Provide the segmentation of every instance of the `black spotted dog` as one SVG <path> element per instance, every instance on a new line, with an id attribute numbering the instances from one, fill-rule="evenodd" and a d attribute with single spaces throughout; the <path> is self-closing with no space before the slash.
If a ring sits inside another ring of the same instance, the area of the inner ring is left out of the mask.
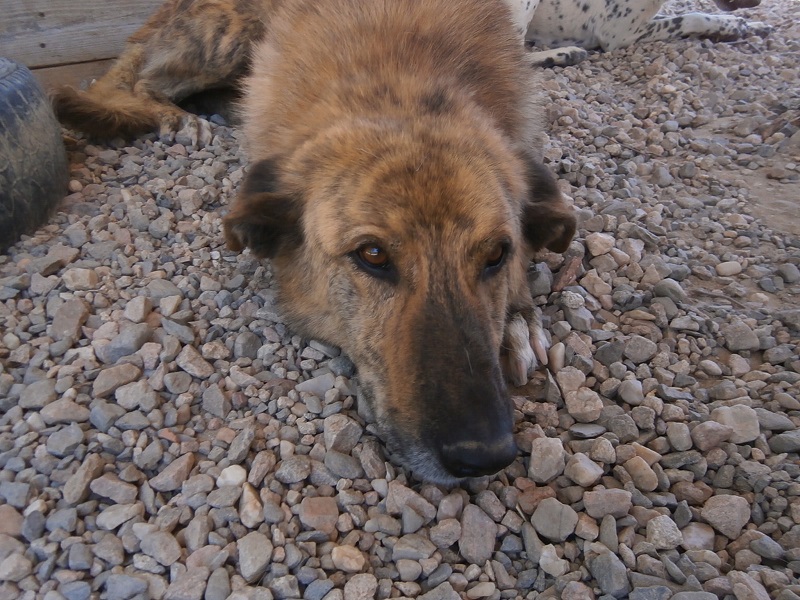
<path id="1" fill-rule="evenodd" d="M 525 41 L 538 47 L 545 46 L 553 49 L 532 52 L 534 63 L 543 66 L 564 66 L 578 63 L 587 56 L 587 50 L 599 49 L 609 51 L 626 47 L 638 42 L 659 41 L 686 37 L 700 37 L 720 41 L 732 41 L 755 35 L 765 36 L 771 27 L 761 22 L 749 22 L 737 16 L 690 13 L 675 17 L 655 16 L 666 0 L 509 0 L 515 15 L 514 21 Z M 722 11 L 729 12 L 742 8 L 751 8 L 760 4 L 760 0 L 713 0 Z"/>

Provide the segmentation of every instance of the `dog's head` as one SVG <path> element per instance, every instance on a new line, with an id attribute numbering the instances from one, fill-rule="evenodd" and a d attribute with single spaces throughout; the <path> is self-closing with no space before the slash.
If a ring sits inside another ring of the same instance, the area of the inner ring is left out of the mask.
<path id="1" fill-rule="evenodd" d="M 422 125 L 409 131 L 386 123 L 355 122 L 320 136 L 313 145 L 288 160 L 277 158 L 253 163 L 225 224 L 226 239 L 233 250 L 248 247 L 258 256 L 272 259 L 287 322 L 300 333 L 339 345 L 356 363 L 362 398 L 368 402 L 390 450 L 421 477 L 440 482 L 493 473 L 509 464 L 518 453 L 512 437 L 512 409 L 499 359 L 508 314 L 532 306 L 525 272 L 532 253 L 545 247 L 563 252 L 574 234 L 575 224 L 571 209 L 564 204 L 549 171 L 509 150 L 499 136 L 453 133 L 453 128 Z"/>

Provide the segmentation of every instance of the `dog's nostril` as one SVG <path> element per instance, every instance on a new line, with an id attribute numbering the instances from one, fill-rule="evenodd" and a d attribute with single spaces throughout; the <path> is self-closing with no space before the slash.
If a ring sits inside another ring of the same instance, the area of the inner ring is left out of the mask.
<path id="1" fill-rule="evenodd" d="M 442 463 L 446 470 L 456 478 L 476 477 L 493 474 L 507 466 L 517 457 L 518 449 L 511 435 L 490 445 L 479 442 L 463 442 L 445 445 L 442 449 Z"/>

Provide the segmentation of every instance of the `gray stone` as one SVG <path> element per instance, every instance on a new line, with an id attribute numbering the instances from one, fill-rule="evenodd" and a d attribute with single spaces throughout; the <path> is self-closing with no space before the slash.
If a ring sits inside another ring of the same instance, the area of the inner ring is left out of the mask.
<path id="1" fill-rule="evenodd" d="M 128 600 L 138 595 L 145 594 L 149 585 L 146 580 L 142 578 L 120 574 L 110 574 L 105 582 L 106 597 L 122 600 Z"/>
<path id="2" fill-rule="evenodd" d="M 796 452 L 800 451 L 800 429 L 794 429 L 796 430 L 775 435 L 769 438 L 769 445 L 771 450 L 776 453 L 783 453 Z"/>
<path id="3" fill-rule="evenodd" d="M 626 403 L 633 406 L 639 406 L 644 400 L 644 395 L 641 381 L 634 379 L 628 379 L 621 382 L 617 390 L 618 397 Z"/>
<path id="4" fill-rule="evenodd" d="M 310 583 L 306 588 L 303 595 L 303 600 L 321 600 L 334 588 L 334 583 L 328 579 L 319 579 Z"/>
<path id="5" fill-rule="evenodd" d="M 686 301 L 687 297 L 686 293 L 678 282 L 671 278 L 667 278 L 661 280 L 653 286 L 653 292 L 655 296 L 667 298 L 676 303 L 681 303 Z"/>
<path id="6" fill-rule="evenodd" d="M 188 477 L 194 464 L 194 454 L 187 453 L 174 460 L 158 474 L 149 481 L 150 485 L 154 490 L 164 492 L 178 490 Z"/>
<path id="7" fill-rule="evenodd" d="M 140 502 L 130 505 L 112 505 L 104 509 L 96 518 L 97 526 L 102 529 L 110 531 L 115 529 L 124 523 L 136 517 L 141 516 L 144 512 L 144 506 Z"/>
<path id="8" fill-rule="evenodd" d="M 323 398 L 328 390 L 334 387 L 335 377 L 332 373 L 327 373 L 320 376 L 312 378 L 297 384 L 294 389 L 298 392 L 308 392 L 313 394 L 320 398 Z"/>
<path id="9" fill-rule="evenodd" d="M 208 412 L 220 418 L 226 418 L 231 409 L 231 403 L 229 399 L 219 386 L 212 384 L 204 391 L 202 397 L 203 401 L 202 405 L 204 411 Z"/>
<path id="10" fill-rule="evenodd" d="M 231 591 L 229 577 L 227 571 L 224 567 L 219 567 L 212 572 L 206 584 L 204 600 L 226 600 Z"/>
<path id="11" fill-rule="evenodd" d="M 647 361 L 654 357 L 657 351 L 657 344 L 648 339 L 638 335 L 631 335 L 624 347 L 624 356 L 636 364 L 639 364 Z"/>
<path id="12" fill-rule="evenodd" d="M 61 530 L 70 533 L 74 532 L 76 528 L 78 520 L 77 510 L 74 508 L 62 508 L 54 511 L 46 518 L 46 527 L 48 531 L 52 531 Z"/>
<path id="13" fill-rule="evenodd" d="M 132 324 L 126 327 L 107 344 L 97 348 L 96 353 L 99 359 L 107 364 L 114 364 L 120 359 L 136 352 L 151 338 L 153 331 L 151 327 L 144 323 L 139 324 Z"/>
<path id="14" fill-rule="evenodd" d="M 58 457 L 65 457 L 73 454 L 76 449 L 84 440 L 84 433 L 78 424 L 74 423 L 53 433 L 48 437 L 46 445 L 48 452 Z"/>
<path id="15" fill-rule="evenodd" d="M 279 481 L 286 484 L 297 483 L 304 480 L 311 474 L 311 461 L 307 456 L 301 455 L 293 455 L 279 463 L 278 468 L 275 474 L 275 478 Z"/>
<path id="16" fill-rule="evenodd" d="M 786 283 L 793 284 L 800 281 L 800 270 L 794 263 L 781 263 L 776 269 L 777 272 Z"/>
<path id="17" fill-rule="evenodd" d="M 658 550 L 670 550 L 676 548 L 682 543 L 683 539 L 682 535 L 676 523 L 668 515 L 661 515 L 648 520 L 646 528 L 647 538 L 647 542 L 652 544 Z"/>
<path id="18" fill-rule="evenodd" d="M 619 599 L 627 596 L 631 589 L 630 583 L 628 579 L 626 567 L 616 555 L 610 552 L 606 552 L 592 558 L 589 562 L 589 569 L 603 593 Z"/>
<path id="19" fill-rule="evenodd" d="M 701 511 L 702 518 L 718 531 L 732 540 L 737 538 L 745 524 L 750 520 L 750 506 L 746 499 L 739 496 L 727 495 L 718 495 L 710 497 L 705 503 Z"/>
<path id="20" fill-rule="evenodd" d="M 336 414 L 325 418 L 324 423 L 324 435 L 325 445 L 328 450 L 332 450 L 346 454 L 349 454 L 358 442 L 364 429 L 355 421 L 346 415 L 340 414 Z"/>
<path id="21" fill-rule="evenodd" d="M 741 404 L 731 406 L 718 407 L 711 412 L 710 418 L 717 422 L 728 426 L 733 430 L 728 440 L 735 444 L 745 443 L 754 441 L 760 435 L 760 428 L 757 413 L 751 407 Z"/>
<path id="22" fill-rule="evenodd" d="M 348 600 L 373 600 L 378 587 L 378 581 L 374 574 L 368 573 L 360 573 L 352 576 L 347 582 L 344 587 L 344 597 Z"/>
<path id="23" fill-rule="evenodd" d="M 80 339 L 82 336 L 81 328 L 89 317 L 90 311 L 89 307 L 85 301 L 79 298 L 73 298 L 66 301 L 57 309 L 50 327 L 50 334 L 54 340 L 63 340 L 67 339 L 76 340 Z"/>
<path id="24" fill-rule="evenodd" d="M 115 422 L 126 413 L 125 409 L 115 404 L 111 404 L 101 400 L 96 400 L 92 405 L 89 418 L 92 425 L 99 430 L 106 433 Z"/>
<path id="25" fill-rule="evenodd" d="M 4 499 L 6 503 L 16 508 L 26 508 L 30 491 L 30 484 L 21 482 L 5 481 L 0 481 L 0 498 Z"/>
<path id="26" fill-rule="evenodd" d="M 204 359 L 196 349 L 190 345 L 185 345 L 175 360 L 177 365 L 182 369 L 194 377 L 201 379 L 205 379 L 211 376 L 215 371 L 214 367 Z"/>
<path id="27" fill-rule="evenodd" d="M 88 497 L 90 489 L 91 482 L 102 473 L 105 462 L 98 454 L 88 454 L 73 475 L 69 478 L 64 486 L 63 493 L 64 500 L 72 505 L 76 505 L 82 502 Z"/>
<path id="28" fill-rule="evenodd" d="M 270 562 L 273 549 L 272 544 L 268 537 L 259 532 L 255 531 L 249 533 L 238 541 L 237 545 L 238 551 L 238 566 L 240 574 L 248 583 L 252 583 L 262 576 Z"/>
<path id="29" fill-rule="evenodd" d="M 163 279 L 153 279 L 148 283 L 146 287 L 148 294 L 152 299 L 157 301 L 163 298 L 175 296 L 183 297 L 183 294 L 179 287 L 169 280 Z"/>
<path id="30" fill-rule="evenodd" d="M 460 600 L 461 596 L 455 591 L 449 582 L 445 582 L 425 593 L 417 596 L 417 600 Z"/>
<path id="31" fill-rule="evenodd" d="M 292 575 L 284 575 L 286 576 L 277 577 L 269 582 L 269 588 L 276 600 L 286 600 L 300 597 L 300 593 L 299 584 L 296 576 Z"/>
<path id="32" fill-rule="evenodd" d="M 0 560 L 0 581 L 8 581 L 19 582 L 31 575 L 33 568 L 33 564 L 28 558 L 18 553 L 14 553 Z"/>
<path id="33" fill-rule="evenodd" d="M 161 564 L 168 567 L 180 559 L 181 555 L 181 548 L 177 541 L 170 533 L 162 531 L 155 531 L 143 537 L 140 543 L 142 552 L 153 558 Z"/>
<path id="34" fill-rule="evenodd" d="M 116 390 L 114 395 L 116 400 L 119 405 L 129 411 L 139 409 L 146 413 L 154 409 L 159 403 L 157 394 L 147 381 L 143 380 L 130 383 L 121 387 Z"/>
<path id="35" fill-rule="evenodd" d="M 535 528 L 537 533 L 555 542 L 563 542 L 573 533 L 578 522 L 578 514 L 570 506 L 563 504 L 555 498 L 545 498 L 538 505 L 531 518 L 531 522 Z"/>
<path id="36" fill-rule="evenodd" d="M 756 334 L 748 325 L 738 318 L 734 318 L 729 325 L 721 327 L 721 332 L 724 337 L 727 349 L 733 352 L 745 350 L 755 350 L 759 349 L 760 343 Z"/>
<path id="37" fill-rule="evenodd" d="M 28 409 L 40 409 L 57 399 L 57 394 L 55 390 L 56 384 L 56 379 L 43 379 L 38 381 L 31 383 L 25 387 L 20 395 L 18 403 L 21 408 Z"/>
<path id="38" fill-rule="evenodd" d="M 346 356 L 342 355 L 329 359 L 328 364 L 329 368 L 335 376 L 343 376 L 349 378 L 355 374 L 355 366 L 351 360 Z"/>
<path id="39" fill-rule="evenodd" d="M 189 567 L 186 571 L 177 576 L 170 584 L 165 593 L 164 600 L 203 600 L 210 572 L 208 568 L 204 567 Z"/>
<path id="40" fill-rule="evenodd" d="M 632 506 L 632 496 L 631 492 L 621 489 L 599 489 L 597 490 L 584 492 L 583 497 L 584 506 L 587 513 L 592 517 L 596 519 L 601 519 L 607 515 L 610 515 L 616 518 L 621 518 L 627 515 Z"/>
<path id="41" fill-rule="evenodd" d="M 122 364 L 107 368 L 101 371 L 93 383 L 93 394 L 95 398 L 101 398 L 110 394 L 120 387 L 136 380 L 141 376 L 141 370 L 133 364 L 127 363 Z"/>
<path id="42" fill-rule="evenodd" d="M 561 440 L 557 438 L 538 438 L 533 440 L 531 447 L 531 456 L 529 460 L 528 475 L 531 479 L 537 483 L 544 484 L 554 479 L 563 473 L 566 462 L 566 455 Z"/>
<path id="43" fill-rule="evenodd" d="M 796 428 L 794 422 L 785 415 L 761 408 L 755 408 L 760 428 L 763 430 L 772 431 L 790 431 Z"/>
<path id="44" fill-rule="evenodd" d="M 59 586 L 58 591 L 68 600 L 89 600 L 91 593 L 91 585 L 85 581 L 70 581 Z"/>
<path id="45" fill-rule="evenodd" d="M 498 528 L 494 521 L 481 509 L 475 505 L 469 504 L 463 509 L 461 521 L 461 537 L 459 541 L 459 552 L 468 562 L 482 566 L 491 556 L 494 550 Z"/>
<path id="46" fill-rule="evenodd" d="M 428 559 L 436 550 L 436 546 L 427 537 L 417 534 L 408 534 L 399 538 L 392 549 L 392 560 L 395 561 L 403 559 L 416 560 Z"/>
<path id="47" fill-rule="evenodd" d="M 229 448 L 227 456 L 228 459 L 231 464 L 240 464 L 247 456 L 255 436 L 255 431 L 254 427 L 246 427 L 235 437 Z"/>
<path id="48" fill-rule="evenodd" d="M 750 542 L 749 548 L 758 555 L 769 560 L 784 560 L 785 551 L 780 544 L 768 536 L 764 535 L 755 539 Z"/>
<path id="49" fill-rule="evenodd" d="M 246 358 L 255 359 L 261 346 L 261 338 L 252 332 L 246 331 L 248 332 L 243 332 L 236 336 L 233 349 L 234 357 L 239 358 Z"/>

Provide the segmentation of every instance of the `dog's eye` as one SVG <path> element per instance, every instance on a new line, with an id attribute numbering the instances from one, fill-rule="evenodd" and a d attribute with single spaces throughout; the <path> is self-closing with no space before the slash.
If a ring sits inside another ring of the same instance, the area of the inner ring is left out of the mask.
<path id="1" fill-rule="evenodd" d="M 369 244 L 358 249 L 357 252 L 360 259 L 369 266 L 375 268 L 383 268 L 387 267 L 389 262 L 388 255 L 380 246 Z"/>
<path id="2" fill-rule="evenodd" d="M 501 243 L 496 245 L 487 257 L 483 275 L 492 275 L 498 271 L 505 261 L 508 251 L 508 245 Z"/>
<path id="3" fill-rule="evenodd" d="M 369 243 L 360 247 L 351 254 L 352 259 L 357 266 L 371 275 L 383 279 L 392 279 L 395 274 L 395 271 L 387 253 L 381 246 L 373 243 Z"/>

